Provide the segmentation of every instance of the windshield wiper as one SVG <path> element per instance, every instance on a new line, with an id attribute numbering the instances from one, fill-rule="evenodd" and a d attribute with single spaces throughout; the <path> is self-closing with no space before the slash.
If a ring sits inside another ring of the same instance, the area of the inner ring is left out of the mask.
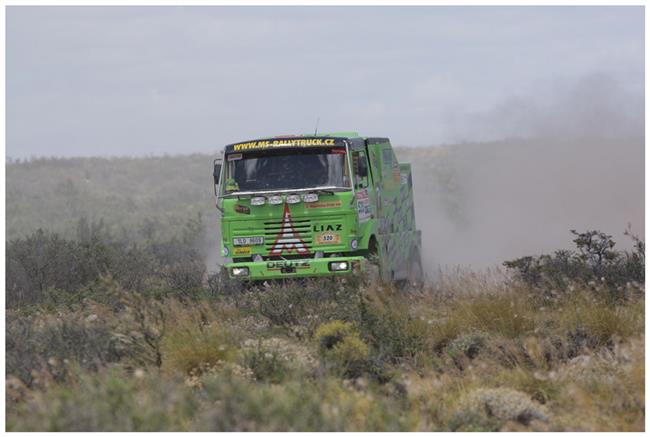
<path id="1" fill-rule="evenodd" d="M 324 187 L 320 188 L 316 188 L 309 190 L 318 193 L 322 193 L 329 194 L 333 195 L 336 192 L 349 191 L 350 189 L 351 188 L 339 187 Z"/>

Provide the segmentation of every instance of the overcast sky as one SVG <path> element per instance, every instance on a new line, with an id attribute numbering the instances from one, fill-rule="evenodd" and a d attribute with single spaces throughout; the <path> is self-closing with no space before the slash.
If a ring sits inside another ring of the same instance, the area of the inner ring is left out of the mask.
<path id="1" fill-rule="evenodd" d="M 428 145 L 519 133 L 515 125 L 488 131 L 472 124 L 470 115 L 486 113 L 519 96 L 544 101 L 588 77 L 608 77 L 618 93 L 630 94 L 642 103 L 644 88 L 644 9 L 640 7 L 212 7 L 7 7 L 6 100 L 7 153 L 8 157 L 171 154 L 197 152 L 214 153 L 226 143 L 262 136 L 312 132 L 318 116 L 321 131 L 358 130 L 362 135 L 388 136 L 399 145 Z"/>

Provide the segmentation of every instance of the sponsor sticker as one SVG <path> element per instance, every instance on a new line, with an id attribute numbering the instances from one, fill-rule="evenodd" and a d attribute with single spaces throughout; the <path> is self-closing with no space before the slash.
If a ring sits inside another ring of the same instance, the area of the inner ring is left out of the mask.
<path id="1" fill-rule="evenodd" d="M 243 156 L 242 153 L 238 153 L 234 154 L 229 154 L 227 158 L 228 162 L 229 161 L 241 160 Z"/>
<path id="2" fill-rule="evenodd" d="M 306 209 L 317 209 L 334 208 L 338 208 L 342 206 L 342 202 L 340 200 L 336 200 L 336 201 L 314 202 L 316 203 L 306 203 L 305 206 Z"/>
<path id="3" fill-rule="evenodd" d="M 237 144 L 233 145 L 233 150 L 236 151 L 263 149 L 275 147 L 299 147 L 322 146 L 331 146 L 335 145 L 335 139 L 311 138 L 313 139 L 291 139 L 271 140 L 255 141 Z"/>
<path id="4" fill-rule="evenodd" d="M 399 183 L 401 182 L 401 175 L 399 167 L 395 167 L 393 170 L 393 178 L 394 182 Z"/>
<path id="5" fill-rule="evenodd" d="M 233 238 L 233 245 L 236 246 L 242 246 L 263 245 L 264 243 L 264 237 L 260 236 L 256 236 L 252 237 L 237 237 Z"/>
<path id="6" fill-rule="evenodd" d="M 357 191 L 356 195 L 357 201 L 357 205 L 359 221 L 361 223 L 368 221 L 371 217 L 371 210 L 370 201 L 367 189 Z"/>
<path id="7" fill-rule="evenodd" d="M 233 206 L 235 212 L 245 214 L 250 214 L 250 208 L 249 208 L 246 206 L 238 204 L 235 204 L 234 207 Z"/>
<path id="8" fill-rule="evenodd" d="M 316 235 L 316 240 L 317 244 L 325 245 L 326 244 L 340 244 L 341 240 L 341 236 L 339 233 L 335 233 L 330 231 L 323 232 Z"/>
<path id="9" fill-rule="evenodd" d="M 233 252 L 234 256 L 238 256 L 242 255 L 246 256 L 251 255 L 251 247 L 249 246 L 245 247 L 234 247 Z"/>

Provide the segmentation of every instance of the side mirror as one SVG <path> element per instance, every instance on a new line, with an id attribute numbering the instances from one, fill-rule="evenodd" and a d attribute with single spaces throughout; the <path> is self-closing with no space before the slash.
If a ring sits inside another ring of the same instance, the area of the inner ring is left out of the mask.
<path id="1" fill-rule="evenodd" d="M 361 156 L 360 156 L 358 160 L 357 168 L 357 172 L 360 177 L 366 177 L 368 176 L 368 172 L 367 163 L 365 157 Z"/>
<path id="2" fill-rule="evenodd" d="M 219 184 L 219 178 L 221 170 L 221 163 L 215 163 L 213 172 L 214 184 L 217 185 Z"/>

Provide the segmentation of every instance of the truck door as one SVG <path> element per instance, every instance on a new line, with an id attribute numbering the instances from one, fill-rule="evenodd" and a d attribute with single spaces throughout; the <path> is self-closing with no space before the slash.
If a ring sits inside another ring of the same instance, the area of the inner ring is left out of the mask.
<path id="1" fill-rule="evenodd" d="M 396 193 L 399 188 L 399 174 L 399 168 L 391 147 L 390 143 L 385 143 L 375 148 L 376 159 L 378 163 L 376 174 L 379 176 L 375 182 L 377 213 L 377 217 L 379 221 L 378 229 L 380 234 L 394 233 L 394 221 L 395 215 L 392 206 Z M 398 172 L 396 177 L 396 171 Z"/>
<path id="2" fill-rule="evenodd" d="M 372 175 L 367 156 L 365 151 L 356 151 L 352 153 L 352 165 L 354 173 L 354 184 L 356 195 L 358 215 L 360 226 L 369 220 L 374 217 L 373 209 L 374 201 L 374 194 L 370 188 Z"/>
<path id="3" fill-rule="evenodd" d="M 378 219 L 379 223 L 378 232 L 383 233 L 381 228 L 382 208 L 382 162 L 381 158 L 382 148 L 381 144 L 374 144 L 368 141 L 367 146 L 367 151 L 370 168 L 370 172 L 371 177 L 370 184 L 368 188 L 370 195 L 373 211 L 373 218 Z"/>
<path id="4" fill-rule="evenodd" d="M 372 207 L 374 223 L 376 227 L 374 231 L 377 241 L 379 269 L 382 280 L 391 280 L 393 276 L 393 266 L 389 256 L 389 245 L 390 235 L 392 231 L 390 218 L 392 217 L 389 205 L 391 197 L 391 185 L 393 177 L 393 158 L 390 144 L 387 139 L 377 139 L 367 140 L 367 157 L 369 161 L 371 178 L 369 182 L 368 190 Z"/>

